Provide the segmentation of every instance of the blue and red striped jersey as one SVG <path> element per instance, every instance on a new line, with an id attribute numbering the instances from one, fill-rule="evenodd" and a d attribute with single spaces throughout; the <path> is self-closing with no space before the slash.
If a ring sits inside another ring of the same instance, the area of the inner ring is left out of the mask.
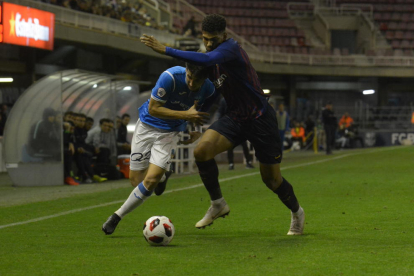
<path id="1" fill-rule="evenodd" d="M 167 47 L 166 54 L 173 57 L 195 64 L 204 66 L 211 67 L 210 79 L 214 84 L 217 90 L 222 94 L 226 101 L 227 105 L 227 115 L 237 121 L 244 121 L 260 117 L 265 112 L 267 105 L 267 98 L 262 89 L 256 72 L 251 63 L 247 54 L 237 42 L 232 39 L 228 39 L 211 52 L 203 53 L 181 51 Z"/>

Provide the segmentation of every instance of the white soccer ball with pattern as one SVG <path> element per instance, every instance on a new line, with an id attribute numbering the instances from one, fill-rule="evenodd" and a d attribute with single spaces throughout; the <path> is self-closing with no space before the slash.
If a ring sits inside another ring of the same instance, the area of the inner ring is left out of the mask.
<path id="1" fill-rule="evenodd" d="M 169 218 L 164 216 L 153 216 L 145 222 L 143 230 L 143 234 L 146 240 L 150 245 L 157 246 L 164 246 L 169 244 L 173 238 L 175 233 L 175 229 L 173 224 Z"/>

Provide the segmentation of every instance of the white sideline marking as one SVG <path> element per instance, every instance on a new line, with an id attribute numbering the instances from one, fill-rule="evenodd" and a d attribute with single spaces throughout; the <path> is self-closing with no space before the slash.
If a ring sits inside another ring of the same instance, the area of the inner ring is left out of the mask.
<path id="1" fill-rule="evenodd" d="M 102 204 L 92 206 L 83 208 L 76 209 L 51 215 L 25 221 L 18 222 L 4 225 L 0 225 L 0 229 L 36 222 L 58 217 L 88 210 L 103 207 L 110 205 L 122 203 L 126 200 L 117 200 L 119 201 L 114 201 Z M 351 156 L 361 154 L 366 152 L 360 152 L 358 153 L 353 153 L 336 156 L 328 159 L 318 160 L 320 161 L 309 162 L 297 165 L 289 166 L 281 168 L 281 170 L 285 170 L 290 169 L 307 166 L 330 161 L 340 159 Z M 240 178 L 247 177 L 259 174 L 261 172 L 256 172 L 230 177 L 229 178 L 219 179 L 220 183 Z M 198 184 L 182 188 L 175 189 L 164 192 L 164 194 L 196 188 L 203 186 L 202 182 L 201 184 Z M 395 146 L 390 148 L 384 148 L 384 149 L 368 151 L 367 153 L 371 153 L 395 149 Z"/>

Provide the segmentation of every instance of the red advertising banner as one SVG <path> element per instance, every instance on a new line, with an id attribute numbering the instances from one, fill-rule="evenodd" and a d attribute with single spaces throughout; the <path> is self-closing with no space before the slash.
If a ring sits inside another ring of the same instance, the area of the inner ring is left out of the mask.
<path id="1" fill-rule="evenodd" d="M 52 13 L 39 10 L 28 7 L 13 4 L 5 2 L 2 5 L 3 16 L 2 20 L 3 30 L 3 42 L 6 43 L 25 46 L 33 47 L 50 50 L 53 50 L 54 42 L 54 29 L 55 15 Z"/>

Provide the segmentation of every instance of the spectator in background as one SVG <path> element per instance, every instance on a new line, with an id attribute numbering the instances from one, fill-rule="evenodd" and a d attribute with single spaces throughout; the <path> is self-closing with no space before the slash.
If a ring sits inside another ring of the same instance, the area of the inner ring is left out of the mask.
<path id="1" fill-rule="evenodd" d="M 325 108 L 322 112 L 322 121 L 324 125 L 324 128 L 326 136 L 326 154 L 332 154 L 332 149 L 335 145 L 335 135 L 337 127 L 337 119 L 334 114 L 333 110 L 333 106 L 331 102 L 328 102 L 325 107 Z"/>
<path id="2" fill-rule="evenodd" d="M 294 128 L 291 129 L 292 140 L 293 142 L 292 149 L 298 149 L 302 148 L 304 144 L 306 139 L 305 134 L 305 129 L 302 127 L 300 122 L 296 121 L 294 123 Z M 296 145 L 299 145 L 299 147 L 296 147 Z"/>
<path id="3" fill-rule="evenodd" d="M 97 157 L 97 163 L 110 164 L 111 160 L 110 159 L 112 155 L 116 154 L 116 146 L 113 142 L 112 138 L 113 134 L 111 131 L 110 120 L 105 118 L 100 120 L 100 125 L 88 131 L 88 135 L 85 141 L 89 144 L 93 145 L 95 150 L 95 154 Z"/>
<path id="4" fill-rule="evenodd" d="M 36 155 L 41 156 L 45 158 L 49 158 L 53 160 L 61 160 L 61 154 L 60 133 L 58 134 L 56 133 L 54 124 L 55 120 L 56 111 L 51 108 L 46 108 L 43 113 L 42 119 L 32 126 L 30 131 L 29 144 L 28 150 L 30 155 L 34 156 Z"/>
<path id="5" fill-rule="evenodd" d="M 80 184 L 72 177 L 72 169 L 73 157 L 75 153 L 75 150 L 73 142 L 73 133 L 75 126 L 73 122 L 69 121 L 63 123 L 63 139 L 64 161 L 64 183 L 68 185 L 71 185 L 76 186 Z"/>
<path id="6" fill-rule="evenodd" d="M 250 155 L 246 140 L 245 142 L 244 140 L 241 144 L 241 145 L 243 149 L 243 153 L 246 160 L 246 168 L 251 169 L 255 168 L 252 164 L 252 158 Z M 218 118 L 225 116 L 227 110 L 227 106 L 226 102 L 224 98 L 223 97 L 220 101 L 218 111 L 217 109 L 218 114 Z M 229 170 L 234 170 L 234 148 L 233 148 L 229 150 L 228 149 L 227 154 L 229 166 Z"/>
<path id="7" fill-rule="evenodd" d="M 86 117 L 85 125 L 84 127 L 86 131 L 89 131 L 92 127 L 94 123 L 94 119 L 91 117 Z"/>
<path id="8" fill-rule="evenodd" d="M 356 142 L 359 141 L 362 148 L 364 148 L 364 139 L 360 136 L 358 131 L 358 127 L 356 124 L 352 124 L 349 128 L 347 128 L 350 145 L 351 148 L 355 148 L 356 146 Z"/>
<path id="9" fill-rule="evenodd" d="M 196 17 L 192 16 L 191 17 L 187 22 L 183 29 L 183 35 L 186 36 L 197 37 L 198 33 L 196 29 L 196 23 L 195 18 Z"/>
<path id="10" fill-rule="evenodd" d="M 74 138 L 75 148 L 75 158 L 76 164 L 78 168 L 78 174 L 81 178 L 83 183 L 90 184 L 88 183 L 93 183 L 93 180 L 100 182 L 108 179 L 103 179 L 96 175 L 94 173 L 92 166 L 92 158 L 94 154 L 94 147 L 91 145 L 86 143 L 87 134 L 87 130 L 85 129 L 86 115 L 82 114 L 75 114 L 74 118 L 75 124 L 75 129 L 73 134 Z"/>
<path id="11" fill-rule="evenodd" d="M 70 111 L 68 111 L 64 113 L 63 120 L 64 122 L 68 122 L 70 121 L 74 123 L 74 118 L 73 116 L 74 112 Z"/>
<path id="12" fill-rule="evenodd" d="M 127 132 L 128 134 L 127 127 L 128 123 L 129 125 L 130 119 L 130 115 L 126 113 L 122 115 L 121 119 L 121 123 L 118 129 L 117 134 L 117 142 L 118 154 L 130 154 L 131 150 L 131 146 L 127 139 Z"/>
<path id="13" fill-rule="evenodd" d="M 344 149 L 347 145 L 348 147 L 349 142 L 347 134 L 347 130 L 345 127 L 345 125 L 340 125 L 335 138 L 335 143 L 336 141 L 337 148 L 342 149 Z"/>
<path id="14" fill-rule="evenodd" d="M 277 122 L 278 120 L 279 133 L 282 143 L 282 148 L 281 146 L 282 152 L 284 148 L 283 144 L 285 140 L 285 134 L 288 130 L 289 132 L 289 127 L 290 121 L 288 113 L 285 110 L 284 104 L 282 102 L 280 105 L 279 103 L 278 109 L 276 112 Z"/>
<path id="15" fill-rule="evenodd" d="M 340 128 L 342 126 L 344 126 L 345 128 L 349 128 L 354 122 L 353 118 L 349 116 L 349 113 L 347 112 L 346 111 L 340 120 L 339 123 Z"/>

